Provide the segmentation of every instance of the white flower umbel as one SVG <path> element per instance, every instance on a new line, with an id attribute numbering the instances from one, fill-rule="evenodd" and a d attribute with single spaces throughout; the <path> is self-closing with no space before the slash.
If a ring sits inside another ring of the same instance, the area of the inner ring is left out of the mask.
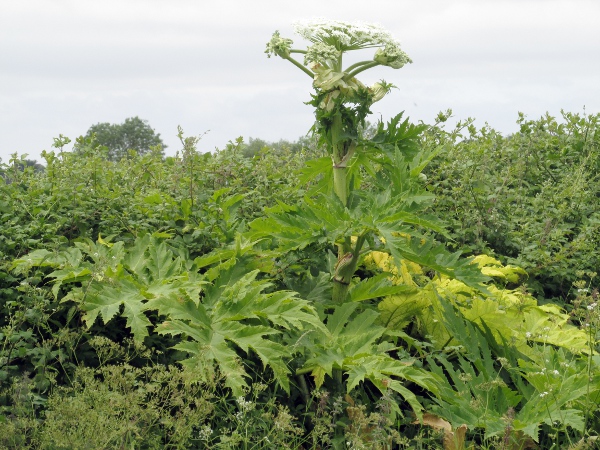
<path id="1" fill-rule="evenodd" d="M 336 47 L 340 51 L 356 50 L 373 47 L 385 46 L 391 44 L 398 45 L 398 43 L 389 32 L 378 25 L 360 22 L 354 23 L 319 18 L 309 21 L 301 21 L 294 23 L 294 27 L 297 34 L 311 42 L 315 43 L 322 43 Z"/>
<path id="2" fill-rule="evenodd" d="M 311 21 L 295 23 L 295 32 L 313 44 L 305 50 L 291 49 L 292 40 L 280 36 L 279 32 L 275 32 L 271 40 L 267 45 L 266 53 L 270 56 L 276 55 L 288 60 L 312 77 L 316 75 L 309 67 L 316 65 L 330 69 L 342 76 L 347 80 L 354 78 L 360 72 L 379 65 L 387 66 L 396 69 L 400 68 L 413 61 L 400 47 L 400 44 L 389 32 L 378 25 L 360 22 L 352 23 L 332 20 L 316 19 Z M 342 60 L 344 52 L 373 48 L 377 49 L 372 60 L 362 61 L 342 69 Z M 295 53 L 304 54 L 304 66 L 291 55 Z"/>

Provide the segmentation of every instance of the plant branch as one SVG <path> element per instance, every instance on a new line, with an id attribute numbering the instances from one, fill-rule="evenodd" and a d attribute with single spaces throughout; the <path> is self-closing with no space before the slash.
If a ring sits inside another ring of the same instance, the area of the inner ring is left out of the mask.
<path id="1" fill-rule="evenodd" d="M 363 65 L 373 62 L 372 60 L 365 60 L 367 61 L 363 61 L 353 64 L 347 68 L 345 70 L 346 73 L 350 73 L 353 69 L 355 69 Z"/>
<path id="2" fill-rule="evenodd" d="M 315 74 L 299 62 L 290 56 L 284 57 L 284 59 L 286 59 L 300 69 L 309 76 L 309 77 L 314 78 Z"/>
<path id="3" fill-rule="evenodd" d="M 345 78 L 347 77 L 349 79 L 354 77 L 361 72 L 373 67 L 380 65 L 380 63 L 375 61 L 370 62 L 362 65 L 356 69 L 352 72 L 348 73 Z"/>

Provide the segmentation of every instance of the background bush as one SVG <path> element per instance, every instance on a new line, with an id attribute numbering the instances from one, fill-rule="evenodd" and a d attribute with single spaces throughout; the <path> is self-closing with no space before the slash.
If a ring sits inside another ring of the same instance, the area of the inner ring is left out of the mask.
<path id="1" fill-rule="evenodd" d="M 57 253 L 86 238 L 131 244 L 138 238 L 152 233 L 167 241 L 170 250 L 191 260 L 235 243 L 237 233 L 246 230 L 246 224 L 280 201 L 293 205 L 311 192 L 300 174 L 307 161 L 323 155 L 311 139 L 272 144 L 256 139 L 246 146 L 240 138 L 211 155 L 197 152 L 198 139 L 180 134 L 182 149 L 173 157 L 163 157 L 160 147 L 141 156 L 134 152 L 116 162 L 107 157 L 107 150 L 90 136 L 78 140 L 75 154 L 64 150 L 69 141 L 62 136 L 55 141 L 55 151 L 44 153 L 45 170 L 17 156 L 0 167 L 0 445 L 8 448 L 120 448 L 133 445 L 142 448 L 230 448 L 250 445 L 258 434 L 269 439 L 256 448 L 316 448 L 333 444 L 330 436 L 342 425 L 353 448 L 400 448 L 441 443 L 441 437 L 414 424 L 412 415 L 398 408 L 399 398 L 377 398 L 369 391 L 359 399 L 324 390 L 312 392 L 305 409 L 294 402 L 305 395 L 301 386 L 292 384 L 289 398 L 274 386 L 257 355 L 246 355 L 250 389 L 244 397 L 232 398 L 214 367 L 206 367 L 205 383 L 191 382 L 188 373 L 177 366 L 183 355 L 171 349 L 179 338 L 151 335 L 142 347 L 133 343 L 123 317 L 85 329 L 73 301 L 60 302 L 67 290 L 54 297 L 47 276 L 51 269 L 41 266 L 15 273 L 12 263 L 39 248 Z M 590 307 L 599 298 L 595 273 L 600 265 L 600 178 L 600 117 L 564 113 L 560 122 L 549 116 L 533 121 L 520 116 L 520 132 L 506 137 L 487 126 L 477 130 L 470 119 L 448 132 L 443 126 L 444 115 L 420 137 L 422 149 L 440 152 L 427 169 L 425 185 L 436 197 L 431 213 L 448 223 L 447 245 L 474 254 L 492 254 L 506 264 L 518 265 L 528 272 L 527 287 L 543 303 L 556 299 L 573 307 L 573 323 L 589 326 L 592 341 L 600 339 L 598 319 Z M 474 403 L 491 396 L 487 383 L 495 382 L 494 392 L 513 395 L 510 389 L 535 402 L 538 394 L 516 369 L 518 355 L 510 354 L 496 346 L 485 350 L 486 373 L 479 376 L 478 360 L 456 355 L 459 347 L 438 350 L 427 338 L 413 333 L 407 344 L 398 345 L 397 354 L 416 356 L 417 366 L 452 375 L 481 377 L 483 386 L 471 386 Z M 258 277 L 270 277 L 274 288 L 292 288 L 304 296 L 318 298 L 328 280 L 321 277 L 331 263 L 322 257 L 325 249 L 309 247 L 267 260 L 273 270 Z M 557 364 L 572 364 L 581 374 L 600 365 L 600 360 L 560 354 Z M 469 408 L 455 391 L 461 384 L 454 380 L 445 385 L 446 398 L 439 405 L 456 404 L 458 412 Z M 573 403 L 586 412 L 585 422 L 597 428 L 599 412 L 579 397 Z M 565 425 L 560 438 L 572 443 L 586 434 Z M 540 438 L 549 443 L 559 433 L 553 425 L 544 424 Z M 485 341 L 484 331 L 471 330 L 457 342 Z M 470 435 L 479 444 L 501 443 L 501 436 Z M 419 400 L 435 409 L 433 401 L 417 389 Z M 491 420 L 505 420 L 500 406 Z M 579 427 L 581 415 L 571 413 L 572 423 Z M 589 393 L 597 393 L 600 380 L 596 378 Z M 162 319 L 156 315 L 150 318 L 156 324 Z M 468 327 L 456 321 L 456 330 Z"/>
<path id="2" fill-rule="evenodd" d="M 427 170 L 429 188 L 436 196 L 435 210 L 448 223 L 453 246 L 474 254 L 490 252 L 506 263 L 518 265 L 529 273 L 527 285 L 540 299 L 574 299 L 573 283 L 600 268 L 600 254 L 597 250 L 600 240 L 600 115 L 583 116 L 564 112 L 561 122 L 548 115 L 536 120 L 527 120 L 523 115 L 519 115 L 520 132 L 505 137 L 488 126 L 478 129 L 469 121 L 461 123 L 450 133 L 438 126 L 431 128 L 424 141 L 426 146 L 442 146 L 443 150 Z"/>

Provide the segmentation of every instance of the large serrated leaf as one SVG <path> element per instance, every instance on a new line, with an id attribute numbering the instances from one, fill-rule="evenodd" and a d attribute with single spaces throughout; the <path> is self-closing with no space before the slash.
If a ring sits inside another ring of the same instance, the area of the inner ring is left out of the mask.
<path id="1" fill-rule="evenodd" d="M 177 258 L 173 259 L 172 252 L 169 251 L 165 242 L 161 242 L 157 245 L 155 244 L 149 246 L 147 251 L 148 255 L 146 266 L 150 273 L 152 280 L 163 280 L 168 279 L 179 273 L 181 270 L 181 261 Z"/>
<path id="2" fill-rule="evenodd" d="M 146 309 L 144 304 L 145 298 L 134 284 L 127 280 L 122 280 L 117 286 L 103 285 L 97 285 L 92 288 L 85 301 L 81 304 L 81 308 L 85 311 L 84 319 L 88 327 L 92 326 L 99 315 L 105 324 L 119 313 L 121 306 L 123 306 L 123 311 L 122 315 L 127 319 L 127 325 L 130 327 L 136 341 L 141 342 L 148 334 L 148 327 L 152 325 L 144 313 Z"/>
<path id="3" fill-rule="evenodd" d="M 146 267 L 147 260 L 146 251 L 150 243 L 150 235 L 148 234 L 143 237 L 136 240 L 135 245 L 130 248 L 124 258 L 123 263 L 127 269 L 134 273 L 136 273 L 138 277 L 144 277 L 143 268 Z"/>
<path id="4" fill-rule="evenodd" d="M 385 273 L 382 273 L 375 276 L 359 281 L 356 285 L 352 286 L 349 293 L 351 301 L 357 302 L 404 293 L 414 292 L 415 288 L 411 286 L 401 285 L 393 285 L 389 279 L 389 274 Z"/>
<path id="5" fill-rule="evenodd" d="M 218 365 L 224 375 L 228 377 L 226 362 L 218 359 L 215 355 L 228 353 L 230 358 L 239 351 L 256 354 L 265 367 L 271 367 L 276 381 L 289 393 L 289 370 L 286 362 L 291 356 L 288 349 L 269 337 L 279 335 L 282 329 L 297 330 L 308 327 L 323 327 L 316 313 L 307 301 L 299 299 L 294 292 L 283 291 L 267 294 L 262 291 L 270 287 L 270 282 L 263 280 L 257 280 L 258 271 L 245 272 L 234 264 L 221 264 L 222 271 L 204 291 L 204 296 L 197 305 L 187 298 L 167 308 L 163 306 L 163 311 L 172 315 L 172 319 L 158 327 L 157 332 L 183 336 L 186 340 L 176 347 L 181 350 L 191 349 L 192 358 L 198 358 L 201 354 Z M 227 384 L 238 396 L 245 385 L 246 373 L 241 368 Z M 212 348 L 218 342 L 219 350 Z"/>

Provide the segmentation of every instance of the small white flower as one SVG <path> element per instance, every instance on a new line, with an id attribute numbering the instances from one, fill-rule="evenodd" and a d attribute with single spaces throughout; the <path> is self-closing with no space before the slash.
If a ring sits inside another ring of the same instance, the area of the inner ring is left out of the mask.
<path id="1" fill-rule="evenodd" d="M 530 332 L 526 332 L 525 335 L 526 338 L 529 339 L 532 337 L 532 333 Z"/>
<path id="2" fill-rule="evenodd" d="M 596 302 L 593 303 L 587 306 L 587 309 L 590 311 L 594 310 L 596 308 L 597 304 Z"/>
<path id="3" fill-rule="evenodd" d="M 207 441 L 209 440 L 213 432 L 213 430 L 208 426 L 206 425 L 202 427 L 198 433 L 198 436 L 200 440 Z"/>
<path id="4" fill-rule="evenodd" d="M 334 46 L 323 43 L 317 43 L 313 45 L 308 47 L 304 58 L 304 62 L 308 67 L 312 63 L 326 63 L 330 61 L 337 61 L 340 55 L 340 52 Z"/>
<path id="5" fill-rule="evenodd" d="M 342 51 L 373 47 L 373 46 L 398 45 L 398 43 L 390 33 L 378 25 L 361 22 L 352 23 L 334 20 L 327 20 L 322 18 L 318 18 L 311 21 L 294 23 L 294 27 L 297 34 L 314 43 L 323 43 L 334 46 Z"/>
<path id="6" fill-rule="evenodd" d="M 548 396 L 548 392 L 546 391 L 541 393 L 538 395 L 542 398 L 546 396 L 547 394 Z"/>
<path id="7" fill-rule="evenodd" d="M 551 372 L 555 375 L 559 375 L 559 371 L 558 370 L 554 370 Z"/>
<path id="8" fill-rule="evenodd" d="M 240 416 L 254 409 L 254 403 L 251 401 L 246 401 L 244 397 L 242 396 L 241 396 L 236 399 L 238 406 L 240 410 L 236 415 L 236 417 L 238 413 Z"/>

